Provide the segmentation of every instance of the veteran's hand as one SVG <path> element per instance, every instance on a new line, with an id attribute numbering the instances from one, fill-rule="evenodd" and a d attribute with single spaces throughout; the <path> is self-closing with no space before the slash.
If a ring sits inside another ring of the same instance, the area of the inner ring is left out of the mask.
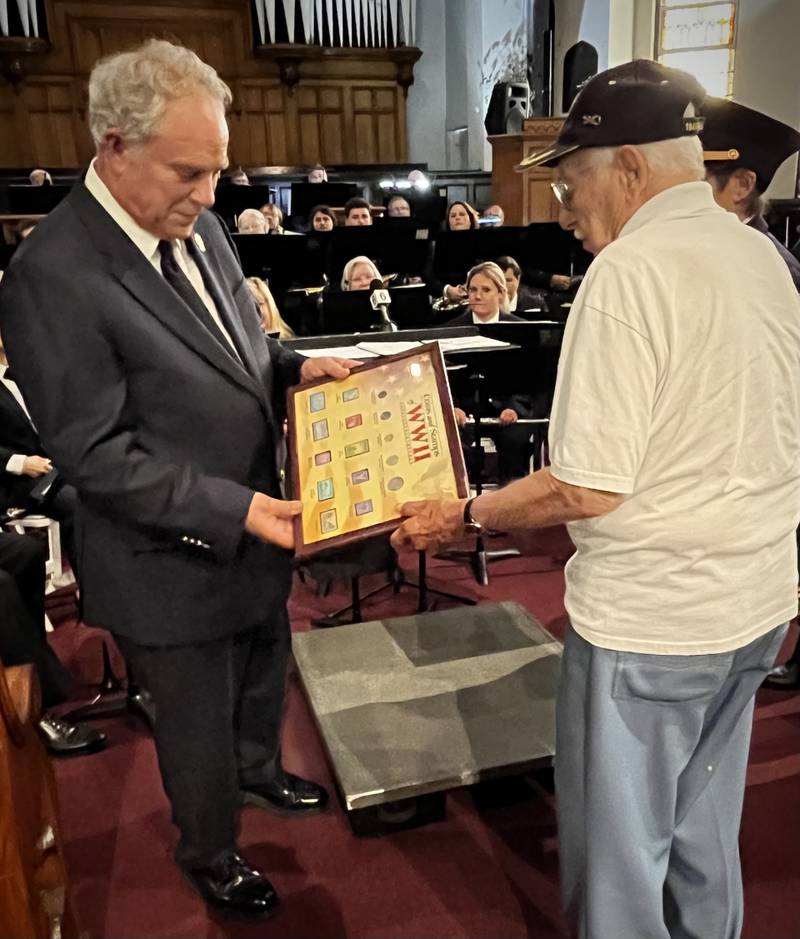
<path id="1" fill-rule="evenodd" d="M 502 425 L 509 425 L 514 423 L 518 420 L 518 416 L 517 412 L 510 408 L 504 408 L 499 415 L 499 420 Z"/>
<path id="2" fill-rule="evenodd" d="M 301 368 L 301 379 L 306 382 L 326 377 L 337 379 L 343 379 L 349 376 L 350 370 L 358 367 L 364 363 L 357 360 L 330 357 L 306 358 Z"/>
<path id="3" fill-rule="evenodd" d="M 462 409 L 458 407 L 454 407 L 454 413 L 457 424 L 460 427 L 464 427 L 467 422 L 467 415 Z"/>
<path id="4" fill-rule="evenodd" d="M 263 541 L 275 544 L 286 549 L 293 549 L 295 545 L 292 519 L 302 511 L 301 502 L 276 499 L 256 491 L 251 502 L 245 522 L 245 529 L 251 534 Z"/>
<path id="5" fill-rule="evenodd" d="M 434 550 L 442 545 L 458 539 L 464 534 L 463 512 L 465 500 L 425 500 L 405 503 L 399 506 L 399 512 L 406 519 L 398 529 L 392 534 L 391 543 L 396 550 L 409 547 L 415 550 Z"/>

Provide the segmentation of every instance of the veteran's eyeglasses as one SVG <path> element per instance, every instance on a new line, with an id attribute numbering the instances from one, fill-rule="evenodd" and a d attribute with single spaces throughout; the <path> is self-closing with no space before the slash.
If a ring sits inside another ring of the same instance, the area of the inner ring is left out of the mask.
<path id="1" fill-rule="evenodd" d="M 566 181 L 562 180 L 550 181 L 551 188 L 556 199 L 561 206 L 566 209 L 570 208 L 574 192 Z"/>

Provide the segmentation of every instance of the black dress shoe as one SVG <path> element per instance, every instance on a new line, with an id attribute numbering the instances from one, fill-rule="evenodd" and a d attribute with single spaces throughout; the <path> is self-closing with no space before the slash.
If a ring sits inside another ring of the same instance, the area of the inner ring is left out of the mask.
<path id="1" fill-rule="evenodd" d="M 279 903 L 278 895 L 269 881 L 257 870 L 251 867 L 241 855 L 231 850 L 207 868 L 183 869 L 184 875 L 209 905 L 228 914 L 253 918 L 265 918 L 272 914 Z"/>
<path id="2" fill-rule="evenodd" d="M 39 722 L 39 729 L 44 739 L 46 748 L 51 755 L 60 757 L 84 755 L 100 751 L 105 748 L 107 741 L 106 735 L 84 724 L 78 723 L 73 723 L 50 714 L 44 714 Z"/>
<path id="3" fill-rule="evenodd" d="M 800 689 L 800 662 L 790 660 L 784 664 L 773 667 L 768 673 L 763 683 L 763 687 L 775 690 L 780 690 L 787 691 Z"/>
<path id="4" fill-rule="evenodd" d="M 300 778 L 283 770 L 276 779 L 267 783 L 249 786 L 241 792 L 243 805 L 251 804 L 285 817 L 292 817 L 318 814 L 326 808 L 328 801 L 328 793 L 321 785 Z"/>

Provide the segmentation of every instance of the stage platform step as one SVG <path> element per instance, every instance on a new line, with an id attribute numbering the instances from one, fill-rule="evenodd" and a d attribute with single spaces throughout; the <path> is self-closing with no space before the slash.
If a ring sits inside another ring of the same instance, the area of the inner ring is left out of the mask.
<path id="1" fill-rule="evenodd" d="M 411 827 L 444 817 L 444 793 L 449 789 L 503 776 L 518 775 L 550 765 L 555 751 L 555 697 L 562 645 L 518 603 L 505 601 L 343 626 L 335 629 L 294 634 L 293 647 L 300 674 L 355 833 L 364 835 Z"/>

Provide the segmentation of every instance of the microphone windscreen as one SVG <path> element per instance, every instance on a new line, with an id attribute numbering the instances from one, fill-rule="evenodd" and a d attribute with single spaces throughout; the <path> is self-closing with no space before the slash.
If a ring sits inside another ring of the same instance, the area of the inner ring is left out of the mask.
<path id="1" fill-rule="evenodd" d="M 383 282 L 376 278 L 370 282 L 370 286 L 369 288 L 371 291 L 378 290 L 383 288 Z"/>

